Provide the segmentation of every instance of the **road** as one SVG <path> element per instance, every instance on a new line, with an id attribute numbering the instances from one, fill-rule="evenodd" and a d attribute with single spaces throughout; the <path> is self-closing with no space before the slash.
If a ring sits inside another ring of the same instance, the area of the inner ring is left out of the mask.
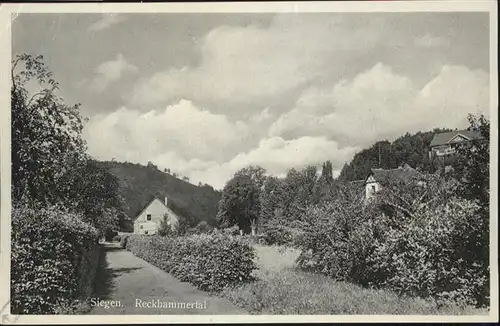
<path id="1" fill-rule="evenodd" d="M 105 254 L 105 261 L 98 274 L 96 294 L 90 299 L 90 303 L 93 307 L 89 314 L 95 315 L 126 314 L 138 314 L 142 315 L 161 314 L 225 314 L 229 315 L 248 314 L 245 310 L 237 307 L 225 299 L 214 296 L 197 289 L 189 283 L 181 282 L 171 275 L 135 256 L 130 252 L 120 248 L 118 244 L 107 242 L 104 246 Z"/>

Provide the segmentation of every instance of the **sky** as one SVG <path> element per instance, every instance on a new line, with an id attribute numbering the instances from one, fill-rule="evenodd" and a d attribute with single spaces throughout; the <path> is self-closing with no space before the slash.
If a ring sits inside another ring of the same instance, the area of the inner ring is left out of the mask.
<path id="1" fill-rule="evenodd" d="M 59 94 L 69 104 L 81 103 L 81 113 L 88 118 L 83 134 L 90 154 L 97 159 L 123 161 L 145 164 L 150 161 L 161 169 L 168 168 L 195 183 L 207 183 L 219 189 L 240 169 L 249 165 L 260 165 L 273 175 L 282 176 L 291 168 L 297 169 L 331 160 L 335 175 L 359 151 L 380 140 L 392 140 L 408 132 L 427 131 L 438 127 L 466 128 L 468 113 L 489 112 L 489 13 L 421 13 L 298 13 L 214 14 L 156 13 L 89 14 L 72 13 L 56 14 L 20 14 L 14 20 L 12 27 L 12 52 L 41 54 L 61 86 Z"/>

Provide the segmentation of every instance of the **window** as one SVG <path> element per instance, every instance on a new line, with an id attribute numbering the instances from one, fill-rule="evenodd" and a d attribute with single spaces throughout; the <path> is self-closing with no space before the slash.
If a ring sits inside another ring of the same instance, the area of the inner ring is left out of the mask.
<path id="1" fill-rule="evenodd" d="M 147 214 L 147 221 L 151 221 L 151 214 Z"/>
<path id="2" fill-rule="evenodd" d="M 140 229 L 143 229 L 143 225 L 140 225 Z"/>
<path id="3" fill-rule="evenodd" d="M 376 189 L 375 185 L 372 185 L 371 188 L 372 188 L 372 192 L 375 193 Z"/>

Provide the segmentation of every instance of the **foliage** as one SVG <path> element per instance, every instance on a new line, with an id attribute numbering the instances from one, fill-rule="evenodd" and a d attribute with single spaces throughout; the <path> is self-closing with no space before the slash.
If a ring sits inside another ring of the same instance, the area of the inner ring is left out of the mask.
<path id="1" fill-rule="evenodd" d="M 386 140 L 377 142 L 370 147 L 355 154 L 353 159 L 349 164 L 345 164 L 340 173 L 339 180 L 346 181 L 362 180 L 366 178 L 369 173 L 371 168 L 380 168 L 389 169 L 396 168 L 405 163 L 422 171 L 427 172 L 434 172 L 433 168 L 429 159 L 429 146 L 435 133 L 450 131 L 450 129 L 443 129 L 438 128 L 427 132 L 418 132 L 414 134 L 407 133 L 393 141 L 392 143 Z"/>
<path id="2" fill-rule="evenodd" d="M 453 198 L 444 204 L 440 204 L 433 208 L 420 210 L 408 223 L 403 224 L 401 229 L 390 228 L 385 235 L 385 239 L 377 244 L 373 256 L 369 259 L 374 263 L 374 267 L 379 273 L 384 275 L 385 279 L 380 285 L 389 287 L 399 292 L 426 297 L 432 297 L 447 301 L 451 300 L 464 305 L 483 305 L 486 298 L 485 285 L 490 274 L 481 269 L 481 264 L 476 258 L 474 250 L 478 232 L 482 227 L 482 222 L 477 213 L 478 207 L 472 202 L 462 199 Z"/>
<path id="3" fill-rule="evenodd" d="M 120 194 L 121 191 L 118 179 L 101 166 L 98 162 L 92 159 L 79 162 L 70 167 L 72 171 L 63 175 L 60 179 L 61 185 L 55 190 L 60 193 L 59 198 L 63 198 L 62 202 L 65 206 L 83 214 L 85 221 L 99 229 L 103 235 L 108 230 L 114 231 L 124 226 L 126 216 L 121 210 L 123 203 L 123 199 Z"/>
<path id="4" fill-rule="evenodd" d="M 258 184 L 249 175 L 237 172 L 231 180 L 229 180 L 223 190 L 222 197 L 219 203 L 219 210 L 217 214 L 217 218 L 221 227 L 224 228 L 236 225 L 245 233 L 249 233 L 254 227 L 258 220 L 260 212 L 260 189 Z"/>
<path id="5" fill-rule="evenodd" d="M 304 232 L 296 244 L 303 250 L 298 260 L 299 267 L 330 276 L 337 280 L 354 282 L 366 286 L 385 287 L 395 290 L 399 293 L 433 298 L 440 302 L 453 301 L 461 305 L 488 305 L 489 270 L 481 255 L 481 235 L 486 223 L 479 213 L 478 207 L 473 201 L 462 199 L 457 195 L 458 187 L 456 180 L 423 174 L 419 177 L 388 181 L 374 199 L 366 202 L 348 188 L 339 187 L 331 202 L 311 207 L 300 221 Z"/>
<path id="6" fill-rule="evenodd" d="M 173 275 L 181 281 L 191 283 L 201 289 L 208 291 L 220 291 L 227 286 L 246 282 L 252 279 L 251 274 L 256 267 L 254 262 L 255 254 L 252 247 L 240 239 L 220 233 L 204 234 L 185 237 L 134 236 L 130 236 L 127 245 L 127 249 L 137 256 Z"/>
<path id="7" fill-rule="evenodd" d="M 177 228 L 169 223 L 168 222 L 168 214 L 164 214 L 164 216 L 162 220 L 158 229 L 158 235 L 163 236 L 171 236 L 178 235 L 178 233 Z"/>
<path id="8" fill-rule="evenodd" d="M 127 162 L 98 162 L 103 168 L 117 178 L 120 185 L 120 194 L 123 199 L 121 209 L 131 218 L 135 218 L 140 212 L 154 197 L 163 198 L 168 197 L 168 207 L 172 209 L 176 214 L 185 218 L 189 228 L 195 226 L 198 222 L 203 220 L 212 225 L 216 224 L 217 205 L 220 198 L 220 193 L 216 191 L 211 187 L 207 185 L 200 187 L 191 184 L 176 178 L 169 174 L 164 173 L 158 170 L 141 165 Z"/>
<path id="9" fill-rule="evenodd" d="M 490 190 L 489 192 L 490 144 L 490 121 L 484 115 L 476 116 L 470 114 L 468 118 L 470 125 L 468 130 L 478 132 L 482 138 L 472 140 L 457 147 L 457 154 L 458 158 L 454 167 L 456 178 L 461 181 L 462 185 L 460 189 L 461 195 L 469 199 L 478 200 L 481 206 L 487 211 L 489 210 Z"/>
<path id="10" fill-rule="evenodd" d="M 194 234 L 206 234 L 211 233 L 214 229 L 214 228 L 204 221 L 200 221 L 194 228 L 187 229 L 187 233 L 191 235 Z"/>
<path id="11" fill-rule="evenodd" d="M 253 314 L 300 314 L 317 315 L 378 314 L 433 315 L 487 315 L 489 311 L 476 309 L 469 307 L 464 308 L 454 305 L 438 306 L 435 301 L 396 295 L 393 291 L 382 289 L 366 289 L 354 284 L 336 281 L 326 276 L 299 271 L 295 267 L 294 260 L 297 255 L 296 250 L 265 246 L 256 246 L 258 269 L 256 281 L 242 284 L 224 289 L 220 295 L 230 300 L 234 304 L 243 308 Z"/>
<path id="12" fill-rule="evenodd" d="M 340 186 L 336 191 L 336 195 L 332 201 L 320 206 L 311 206 L 300 221 L 303 232 L 295 244 L 303 251 L 298 259 L 298 263 L 301 268 L 321 273 L 332 277 L 338 280 L 349 281 L 366 284 L 370 279 L 365 271 L 369 268 L 366 265 L 366 260 L 372 249 L 373 241 L 379 231 L 376 225 L 372 207 L 363 204 L 363 196 L 350 187 Z"/>
<path id="13" fill-rule="evenodd" d="M 275 225 L 268 223 L 263 227 L 263 238 L 266 244 L 271 245 L 282 245 L 289 244 L 293 243 L 293 239 L 294 239 L 292 231 L 288 228 L 279 224 Z"/>
<path id="14" fill-rule="evenodd" d="M 91 294 L 93 282 L 99 259 L 98 233 L 96 229 L 83 222 L 80 216 L 67 212 L 58 207 L 53 207 L 36 210 L 24 207 L 14 207 L 12 214 L 11 283 L 11 313 L 16 314 L 54 314 L 62 306 L 70 305 L 73 301 L 83 298 L 88 298 Z"/>
<path id="15" fill-rule="evenodd" d="M 22 200 L 47 204 L 53 204 L 58 201 L 57 195 L 53 190 L 61 186 L 59 179 L 66 172 L 69 162 L 82 160 L 84 156 L 85 146 L 81 133 L 83 126 L 83 120 L 78 111 L 78 105 L 70 106 L 66 105 L 56 94 L 58 83 L 52 78 L 52 74 L 44 64 L 42 55 L 35 57 L 28 54 L 17 54 L 12 63 L 11 107 L 12 113 L 12 146 L 11 150 L 12 168 L 12 191 L 13 201 L 18 202 Z M 31 96 L 26 88 L 26 84 L 33 81 L 37 83 L 41 90 Z"/>
<path id="16" fill-rule="evenodd" d="M 59 86 L 44 63 L 42 55 L 35 57 L 29 54 L 17 54 L 12 63 L 11 105 L 12 109 L 12 188 L 13 202 L 36 207 L 44 207 L 48 205 L 63 205 L 77 213 L 81 213 L 84 220 L 99 229 L 102 235 L 106 228 L 116 228 L 117 220 L 117 210 L 121 205 L 117 181 L 108 173 L 97 166 L 95 161 L 91 160 L 85 152 L 85 143 L 81 136 L 84 121 L 79 112 L 79 105 L 69 106 L 56 94 Z M 34 82 L 42 89 L 34 94 L 28 94 L 27 85 Z"/>

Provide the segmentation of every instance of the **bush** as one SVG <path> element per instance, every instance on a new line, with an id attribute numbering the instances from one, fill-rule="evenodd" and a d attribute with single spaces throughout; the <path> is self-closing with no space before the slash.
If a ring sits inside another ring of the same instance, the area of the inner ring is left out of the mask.
<path id="1" fill-rule="evenodd" d="M 329 203 L 308 209 L 302 220 L 304 232 L 296 243 L 302 251 L 297 262 L 300 267 L 327 275 L 337 280 L 354 282 L 366 286 L 387 287 L 399 293 L 435 299 L 440 303 L 453 302 L 460 305 L 474 305 L 481 307 L 489 304 L 489 272 L 488 261 L 483 258 L 482 253 L 484 234 L 488 221 L 482 217 L 478 205 L 471 201 L 457 197 L 455 183 L 437 179 L 433 176 L 425 176 L 426 183 L 422 187 L 412 182 L 388 185 L 369 203 L 359 203 L 347 193 L 340 193 Z"/>
<path id="2" fill-rule="evenodd" d="M 113 237 L 112 242 L 121 242 L 121 236 L 119 235 L 117 235 Z"/>
<path id="3" fill-rule="evenodd" d="M 283 226 L 277 225 L 271 226 L 266 226 L 263 231 L 263 239 L 267 245 L 281 245 L 290 244 L 294 241 L 293 233 L 287 228 Z"/>
<path id="4" fill-rule="evenodd" d="M 126 247 L 135 255 L 172 274 L 181 281 L 189 282 L 203 290 L 217 292 L 228 286 L 252 280 L 251 273 L 257 268 L 254 262 L 255 254 L 253 248 L 247 243 L 240 239 L 219 233 L 208 235 L 195 235 L 184 237 L 139 236 L 139 235 L 130 236 Z"/>
<path id="5" fill-rule="evenodd" d="M 334 278 L 338 280 L 366 284 L 370 281 L 371 275 L 366 271 L 370 269 L 366 264 L 366 258 L 372 250 L 373 241 L 378 231 L 372 208 L 363 204 L 362 197 L 350 188 L 341 189 L 333 200 L 323 205 L 310 207 L 303 218 L 303 232 L 294 243 L 302 250 L 297 262 L 301 268 L 320 273 Z"/>
<path id="6" fill-rule="evenodd" d="M 487 303 L 489 288 L 489 270 L 487 265 L 482 264 L 475 256 L 480 254 L 475 248 L 478 241 L 478 230 L 482 229 L 482 221 L 477 213 L 479 208 L 475 203 L 461 199 L 454 199 L 449 202 L 441 205 L 435 209 L 423 211 L 401 229 L 392 229 L 388 232 L 386 241 L 378 244 L 371 258 L 379 272 L 387 277 L 381 285 L 387 286 L 400 292 L 425 297 L 432 297 L 445 301 L 453 301 L 463 305 L 472 305 L 481 306 Z"/>
<path id="7" fill-rule="evenodd" d="M 82 298 L 88 298 L 92 293 L 93 284 L 99 260 L 98 230 L 80 220 L 79 216 L 58 210 L 54 208 L 36 210 L 22 207 L 12 209 L 11 288 L 11 314 L 52 314 L 61 311 L 60 307 L 67 307 Z"/>
<path id="8" fill-rule="evenodd" d="M 129 235 L 122 235 L 120 241 L 120 246 L 123 250 L 124 249 L 128 246 L 127 245 Z"/>

